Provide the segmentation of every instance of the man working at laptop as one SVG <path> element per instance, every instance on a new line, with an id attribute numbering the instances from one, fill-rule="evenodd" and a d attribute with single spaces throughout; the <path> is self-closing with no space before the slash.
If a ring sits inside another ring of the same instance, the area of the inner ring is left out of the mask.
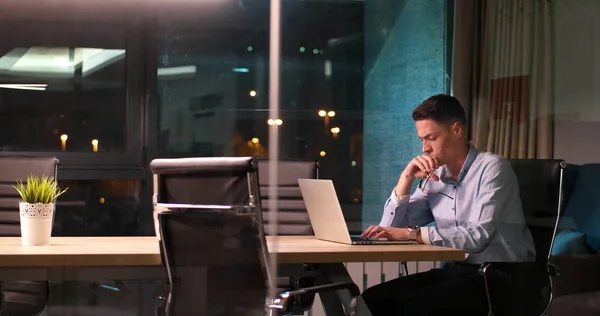
<path id="1" fill-rule="evenodd" d="M 429 98 L 416 107 L 412 114 L 418 136 L 422 142 L 423 154 L 410 161 L 400 176 L 397 184 L 384 206 L 384 213 L 379 226 L 370 226 L 361 235 L 366 238 L 386 238 L 392 240 L 416 240 L 421 243 L 463 249 L 467 255 L 464 262 L 447 262 L 442 268 L 398 278 L 372 287 L 364 291 L 363 298 L 373 315 L 487 315 L 488 309 L 483 277 L 477 273 L 479 265 L 486 261 L 535 261 L 534 240 L 525 224 L 520 198 L 517 178 L 509 163 L 500 156 L 491 153 L 481 152 L 468 142 L 466 132 L 466 116 L 463 108 L 456 98 L 445 95 L 437 95 Z M 416 179 L 420 180 L 418 187 L 410 196 L 411 186 Z M 434 226 L 426 225 L 433 222 Z"/>

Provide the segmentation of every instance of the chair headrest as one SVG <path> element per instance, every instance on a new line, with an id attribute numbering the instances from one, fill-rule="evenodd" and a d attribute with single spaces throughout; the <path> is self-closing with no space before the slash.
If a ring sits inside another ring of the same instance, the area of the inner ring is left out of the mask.
<path id="1" fill-rule="evenodd" d="M 190 173 L 213 172 L 251 172 L 257 170 L 257 165 L 254 157 L 192 157 L 190 158 L 165 158 L 155 159 L 151 161 L 150 168 L 153 174 L 183 174 Z"/>

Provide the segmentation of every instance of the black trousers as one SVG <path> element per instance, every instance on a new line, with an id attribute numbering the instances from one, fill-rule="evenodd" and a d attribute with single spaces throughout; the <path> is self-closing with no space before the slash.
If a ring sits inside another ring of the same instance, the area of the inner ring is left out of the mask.
<path id="1" fill-rule="evenodd" d="M 389 316 L 420 315 L 462 315 L 485 316 L 489 311 L 483 276 L 478 273 L 478 266 L 453 263 L 448 263 L 442 268 L 414 274 L 388 281 L 365 290 L 362 295 L 363 299 L 373 316 L 385 315 Z"/>

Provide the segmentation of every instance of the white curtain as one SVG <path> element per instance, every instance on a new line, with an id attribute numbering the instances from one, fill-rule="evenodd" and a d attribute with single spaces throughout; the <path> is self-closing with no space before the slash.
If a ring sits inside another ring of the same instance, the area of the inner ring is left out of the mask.
<path id="1" fill-rule="evenodd" d="M 471 121 L 471 137 L 474 144 L 480 149 L 500 154 L 507 158 L 552 158 L 553 148 L 553 108 L 552 85 L 553 80 L 551 35 L 551 0 L 483 0 L 473 3 L 474 25 L 477 31 L 473 33 L 471 59 L 468 63 L 471 71 L 470 82 L 471 95 L 468 101 Z M 462 70 L 455 68 L 455 72 Z"/>

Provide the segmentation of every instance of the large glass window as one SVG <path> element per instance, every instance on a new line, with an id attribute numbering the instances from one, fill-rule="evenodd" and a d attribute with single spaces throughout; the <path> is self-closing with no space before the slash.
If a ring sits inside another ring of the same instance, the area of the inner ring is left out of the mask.
<path id="1" fill-rule="evenodd" d="M 8 154 L 52 154 L 61 158 L 61 167 L 87 167 L 99 165 L 139 166 L 142 162 L 144 118 L 142 108 L 146 99 L 143 95 L 144 69 L 143 32 L 147 27 L 147 5 L 115 4 L 104 6 L 99 3 L 67 0 L 63 2 L 39 3 L 8 1 L 0 3 L 1 19 L 0 26 L 0 150 Z"/>
<path id="2" fill-rule="evenodd" d="M 452 8 L 442 0 L 428 1 L 317 1 L 283 0 L 281 9 L 280 116 L 278 157 L 320 160 L 320 177 L 333 180 L 351 231 L 361 231 L 362 225 L 377 222 L 383 205 L 403 165 L 421 151 L 410 116 L 413 107 L 432 94 L 449 92 L 448 54 L 450 37 L 447 16 L 452 14 Z M 160 156 L 242 156 L 269 157 L 268 126 L 269 7 L 267 1 L 225 1 L 179 6 L 164 5 L 159 10 L 158 27 L 158 88 L 159 110 L 158 143 Z M 235 23 L 225 22 L 228 18 L 235 19 Z"/>
<path id="3" fill-rule="evenodd" d="M 360 230 L 361 216 L 362 167 L 364 96 L 364 82 L 365 39 L 364 35 L 365 15 L 365 1 L 300 1 L 288 0 L 282 2 L 281 33 L 281 115 L 284 123 L 279 130 L 281 142 L 279 156 L 285 158 L 302 158 L 320 160 L 320 177 L 332 179 L 350 229 L 354 231 Z"/>
<path id="4" fill-rule="evenodd" d="M 158 153 L 163 156 L 229 156 L 250 153 L 261 155 L 263 146 L 266 142 L 268 97 L 268 34 L 269 14 L 267 1 L 230 1 L 221 3 L 205 2 L 174 6 L 166 4 L 158 6 L 158 96 L 159 100 Z"/>
<path id="5" fill-rule="evenodd" d="M 144 190 L 143 182 L 138 180 L 109 179 L 111 180 L 59 180 L 59 187 L 68 189 L 57 202 L 53 236 L 133 236 L 138 235 L 143 231 L 148 231 L 147 227 L 141 228 L 139 218 L 142 212 L 147 209 L 147 203 L 142 202 Z"/>
<path id="6" fill-rule="evenodd" d="M 69 28 L 39 23 L 29 27 L 24 36 L 10 36 L 10 27 L 6 27 L 0 34 L 0 137 L 0 145 L 3 151 L 38 151 L 123 152 L 126 148 L 126 96 L 127 86 L 126 61 L 128 57 L 125 36 L 116 32 L 90 32 L 79 26 L 79 32 L 68 32 Z M 95 38 L 86 42 L 83 38 L 89 36 Z"/>

